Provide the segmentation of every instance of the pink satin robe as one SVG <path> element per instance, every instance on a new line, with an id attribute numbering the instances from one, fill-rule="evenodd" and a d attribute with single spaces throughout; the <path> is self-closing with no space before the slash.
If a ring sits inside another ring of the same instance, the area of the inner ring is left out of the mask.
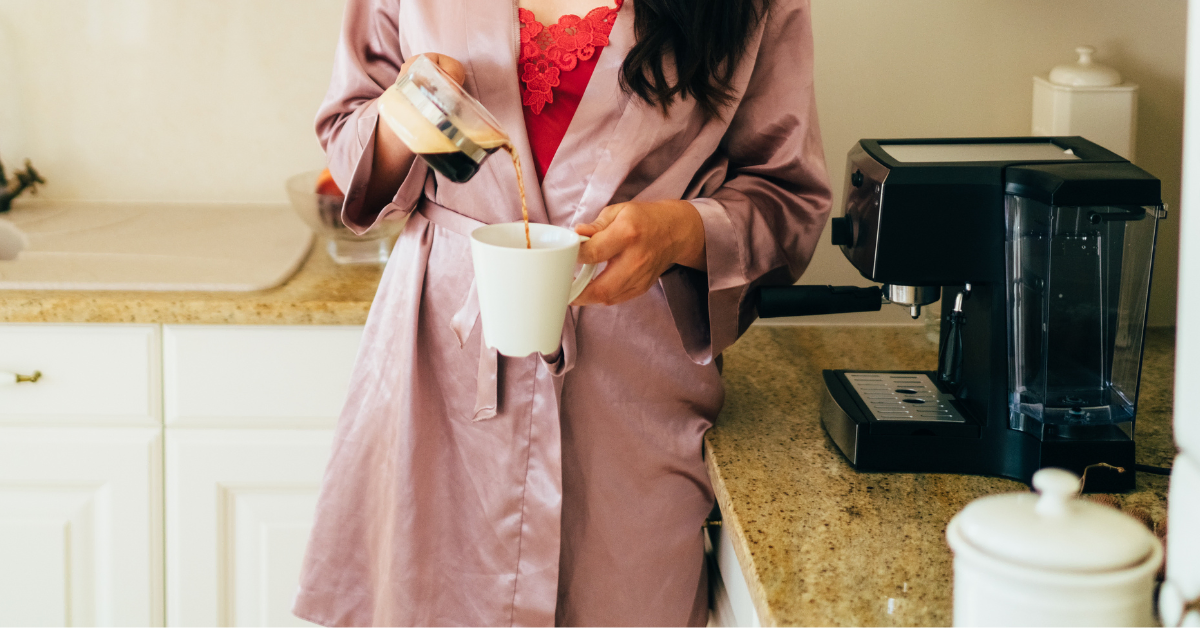
<path id="1" fill-rule="evenodd" d="M 736 99 L 721 119 L 706 119 L 691 101 L 675 104 L 667 115 L 619 89 L 618 70 L 633 41 L 634 0 L 625 2 L 577 112 L 541 186 L 537 182 L 523 121 L 517 71 L 516 5 L 458 0 L 348 0 L 332 81 L 316 125 L 335 178 L 348 194 L 343 218 L 361 232 L 381 218 L 363 211 L 362 197 L 371 172 L 377 119 L 375 99 L 393 82 L 404 59 L 423 52 L 444 53 L 464 62 L 467 88 L 499 119 L 520 151 L 532 220 L 567 226 L 590 221 L 607 205 L 628 200 L 689 199 L 705 223 L 708 273 L 674 267 L 648 293 L 618 306 L 570 308 L 561 353 L 553 362 L 542 357 L 504 358 L 483 347 L 473 299 L 468 217 L 487 224 L 521 219 L 514 170 L 503 153 L 492 157 L 469 183 L 449 184 L 418 159 L 384 215 L 413 212 L 388 264 L 370 314 L 323 486 L 295 607 L 297 616 L 325 625 L 704 625 L 707 597 L 701 530 L 714 499 L 702 457 L 702 439 L 721 409 L 723 392 L 717 357 L 755 317 L 748 299 L 755 285 L 792 283 L 807 266 L 829 211 L 830 195 L 814 103 L 809 1 L 780 0 L 753 36 L 735 76 Z"/>

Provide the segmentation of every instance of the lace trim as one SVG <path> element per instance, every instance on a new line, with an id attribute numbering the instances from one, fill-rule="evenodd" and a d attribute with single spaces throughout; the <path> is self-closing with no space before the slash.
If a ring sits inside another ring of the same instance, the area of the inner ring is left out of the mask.
<path id="1" fill-rule="evenodd" d="M 560 73 L 573 70 L 580 60 L 590 60 L 598 49 L 608 45 L 608 37 L 624 0 L 615 0 L 616 8 L 600 7 L 592 10 L 583 18 L 573 15 L 565 15 L 547 28 L 537 20 L 532 12 L 522 8 L 518 10 L 521 48 L 518 65 L 523 69 L 520 78 L 524 85 L 522 97 L 523 105 L 530 107 L 534 114 L 540 114 L 546 105 L 553 102 L 553 88 L 560 85 Z"/>

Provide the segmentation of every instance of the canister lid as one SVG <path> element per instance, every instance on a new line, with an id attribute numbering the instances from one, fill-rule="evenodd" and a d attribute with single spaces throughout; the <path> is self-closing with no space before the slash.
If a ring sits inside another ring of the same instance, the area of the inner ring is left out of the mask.
<path id="1" fill-rule="evenodd" d="M 1007 494 L 984 497 L 973 502 L 956 516 L 962 537 L 974 547 L 999 560 L 1034 568 L 1060 572 L 1093 573 L 1119 570 L 1139 564 L 1152 554 L 1156 538 L 1143 524 L 1116 509 L 1078 498 L 1080 479 L 1072 473 L 1061 469 L 1042 469 L 1033 476 L 1033 485 L 1041 494 Z"/>
<path id="2" fill-rule="evenodd" d="M 1077 87 L 1109 87 L 1121 84 L 1123 78 L 1115 69 L 1095 62 L 1092 57 L 1095 52 L 1095 48 L 1088 46 L 1082 46 L 1075 49 L 1079 56 L 1078 62 L 1055 66 L 1051 71 L 1049 77 L 1050 82 L 1059 85 Z"/>

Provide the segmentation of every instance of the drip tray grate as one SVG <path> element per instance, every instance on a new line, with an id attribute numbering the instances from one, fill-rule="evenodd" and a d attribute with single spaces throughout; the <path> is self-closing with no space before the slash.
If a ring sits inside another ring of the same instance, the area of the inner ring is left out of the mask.
<path id="1" fill-rule="evenodd" d="M 965 419 L 951 404 L 952 396 L 938 390 L 929 377 L 923 374 L 876 372 L 849 372 L 844 374 L 852 387 L 862 399 L 875 419 L 881 421 L 920 421 L 966 423 Z"/>

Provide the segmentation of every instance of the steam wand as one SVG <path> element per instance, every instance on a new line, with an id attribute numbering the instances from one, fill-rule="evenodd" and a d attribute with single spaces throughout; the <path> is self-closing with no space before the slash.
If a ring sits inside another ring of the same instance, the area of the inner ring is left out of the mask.
<path id="1" fill-rule="evenodd" d="M 23 171 L 18 170 L 14 174 L 16 181 L 10 181 L 6 174 L 2 162 L 0 162 L 0 213 L 11 211 L 11 202 L 27 189 L 32 193 L 36 193 L 38 185 L 47 183 L 33 167 L 30 160 L 26 159 L 24 163 L 25 167 Z"/>
<path id="2" fill-rule="evenodd" d="M 962 342 L 962 327 L 966 321 L 963 312 L 963 301 L 970 297 L 971 286 L 968 282 L 956 297 L 953 310 L 947 316 L 948 328 L 946 340 L 942 344 L 939 357 L 938 380 L 951 386 L 957 386 L 961 378 L 963 353 Z"/>

